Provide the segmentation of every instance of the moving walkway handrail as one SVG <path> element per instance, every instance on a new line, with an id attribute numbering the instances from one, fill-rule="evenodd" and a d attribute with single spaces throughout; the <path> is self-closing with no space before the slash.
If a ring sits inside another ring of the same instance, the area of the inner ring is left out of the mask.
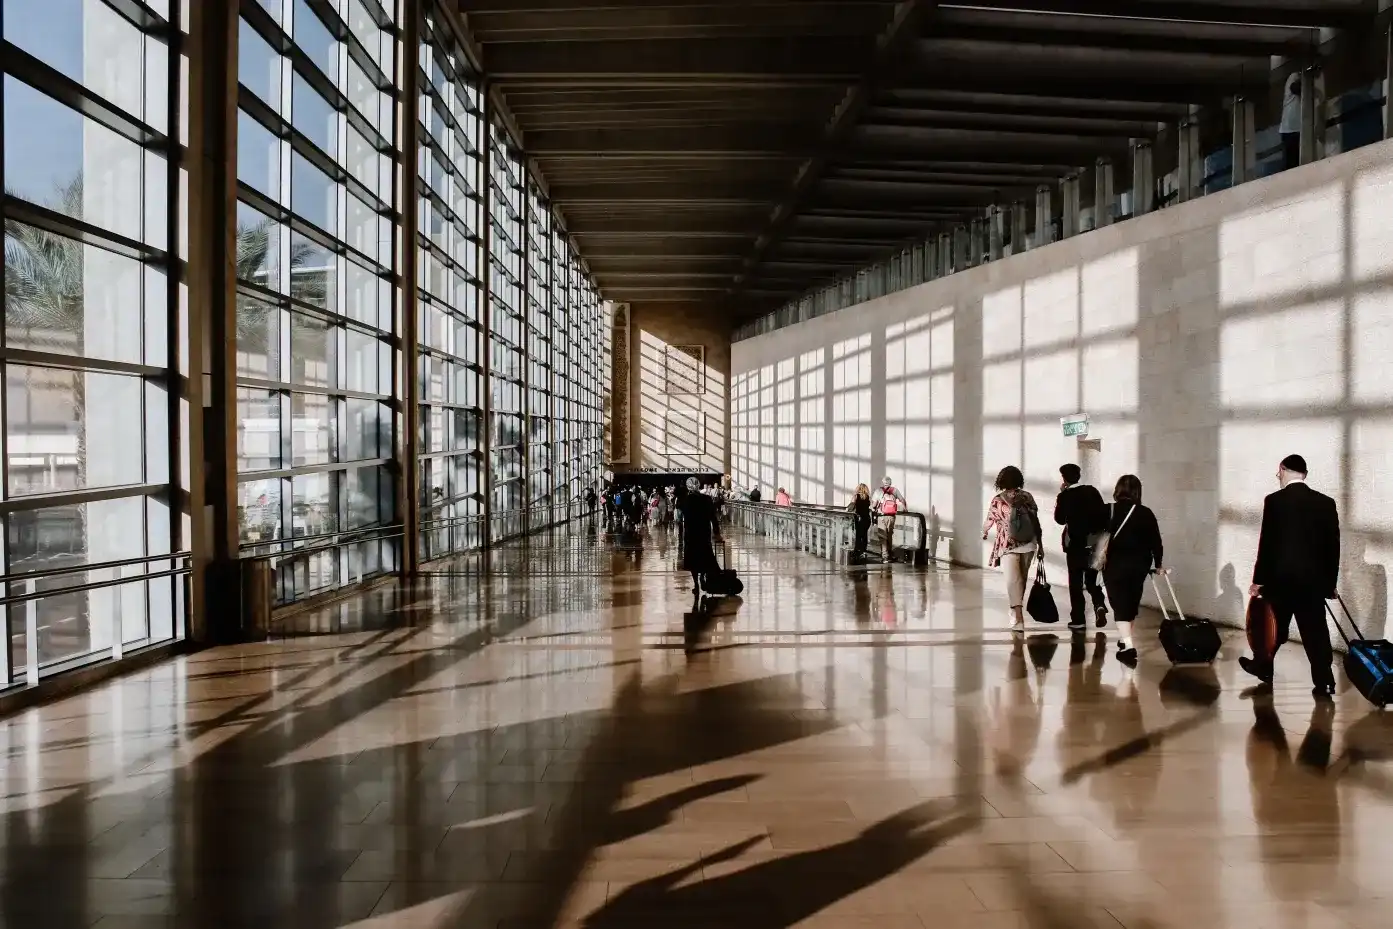
<path id="1" fill-rule="evenodd" d="M 245 543 L 239 547 L 239 558 L 244 561 L 261 560 L 283 557 L 288 559 L 301 557 L 364 542 L 383 541 L 404 537 L 405 533 L 402 524 L 388 524 L 339 531 Z M 335 540 L 326 544 L 268 552 L 256 553 L 249 551 L 263 546 L 289 545 L 328 538 Z M 387 533 L 377 535 L 371 533 Z"/>
<path id="2" fill-rule="evenodd" d="M 186 576 L 191 574 L 192 568 L 186 565 L 185 567 L 149 573 L 136 574 L 126 577 L 119 576 L 105 580 L 76 585 L 69 585 L 32 591 L 28 593 L 0 597 L 0 607 L 26 602 L 144 581 L 169 577 Z M 18 580 L 27 579 L 22 577 Z"/>
<path id="3" fill-rule="evenodd" d="M 19 572 L 0 576 L 0 583 L 11 583 L 57 576 L 116 568 L 167 560 L 191 560 L 191 551 L 178 552 L 91 563 L 78 564 L 66 567 L 45 569 L 31 572 Z M 74 587 L 55 588 L 55 592 L 62 590 L 74 590 L 80 588 Z M 133 576 L 127 580 L 134 579 L 138 576 Z"/>
<path id="4" fill-rule="evenodd" d="M 767 536 L 781 537 L 798 548 L 840 562 L 850 549 L 854 530 L 851 514 L 833 510 L 823 511 L 801 510 L 792 507 L 750 503 L 746 501 L 729 501 L 730 510 L 748 529 Z"/>
<path id="5" fill-rule="evenodd" d="M 927 553 L 929 540 L 929 518 L 922 512 L 910 510 L 901 510 L 896 513 L 897 529 L 902 518 L 911 521 L 915 528 L 914 544 L 909 548 L 916 553 Z M 843 507 L 817 504 L 795 502 L 791 507 L 796 510 L 810 510 L 822 512 L 841 512 L 850 517 L 851 513 Z M 770 505 L 762 503 L 753 505 L 762 506 Z"/>

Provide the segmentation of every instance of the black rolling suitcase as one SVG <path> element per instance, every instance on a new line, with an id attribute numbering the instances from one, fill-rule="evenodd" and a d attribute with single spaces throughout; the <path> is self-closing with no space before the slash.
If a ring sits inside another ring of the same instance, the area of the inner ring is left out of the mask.
<path id="1" fill-rule="evenodd" d="M 744 586 L 736 571 L 727 567 L 723 567 L 707 573 L 704 578 L 703 589 L 709 594 L 719 596 L 738 596 L 743 593 Z M 728 557 L 723 548 L 723 559 L 728 564 Z"/>
<path id="2" fill-rule="evenodd" d="M 1326 606 L 1336 627 L 1348 648 L 1342 664 L 1346 675 L 1358 691 L 1375 706 L 1382 708 L 1393 701 L 1393 644 L 1385 639 L 1368 639 L 1364 638 L 1343 600 L 1337 596 L 1336 600 L 1339 604 L 1355 635 L 1353 639 L 1348 636 L 1328 600 Z"/>
<path id="3" fill-rule="evenodd" d="M 1175 616 L 1171 615 L 1166 606 L 1166 600 L 1153 573 L 1152 580 L 1163 617 L 1159 633 L 1160 642 L 1172 664 L 1205 664 L 1213 662 L 1221 649 L 1221 640 L 1216 627 L 1207 620 L 1196 618 L 1187 618 L 1182 611 L 1169 577 L 1164 575 L 1167 591 L 1175 609 Z"/>

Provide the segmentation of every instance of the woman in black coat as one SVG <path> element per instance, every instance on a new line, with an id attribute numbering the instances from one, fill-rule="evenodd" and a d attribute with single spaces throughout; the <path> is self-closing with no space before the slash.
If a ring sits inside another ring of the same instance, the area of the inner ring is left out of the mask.
<path id="1" fill-rule="evenodd" d="M 1155 514 L 1142 503 L 1142 483 L 1136 476 L 1128 474 L 1121 477 L 1116 484 L 1108 524 L 1110 535 L 1107 548 L 1103 577 L 1108 599 L 1119 627 L 1118 658 L 1126 664 L 1134 664 L 1137 658 L 1137 651 L 1132 640 L 1132 624 L 1139 611 L 1144 585 L 1149 574 L 1164 572 L 1162 540 Z"/>

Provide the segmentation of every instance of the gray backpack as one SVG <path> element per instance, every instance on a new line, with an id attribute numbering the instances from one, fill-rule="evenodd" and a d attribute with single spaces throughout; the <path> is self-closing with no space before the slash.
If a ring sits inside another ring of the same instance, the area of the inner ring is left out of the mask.
<path id="1" fill-rule="evenodd" d="M 1027 504 L 1026 499 L 1022 494 L 1017 493 L 1008 501 L 1011 507 L 1007 526 L 1010 545 L 1015 546 L 1029 544 L 1037 541 L 1038 535 L 1035 516 Z"/>

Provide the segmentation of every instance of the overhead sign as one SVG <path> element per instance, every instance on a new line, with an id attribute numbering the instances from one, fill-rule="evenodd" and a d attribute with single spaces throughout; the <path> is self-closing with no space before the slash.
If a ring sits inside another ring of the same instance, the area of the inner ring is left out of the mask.
<path id="1" fill-rule="evenodd" d="M 1061 418 L 1063 434 L 1066 438 L 1070 437 L 1083 438 L 1087 437 L 1089 430 L 1089 419 L 1087 414 L 1077 414 Z"/>

